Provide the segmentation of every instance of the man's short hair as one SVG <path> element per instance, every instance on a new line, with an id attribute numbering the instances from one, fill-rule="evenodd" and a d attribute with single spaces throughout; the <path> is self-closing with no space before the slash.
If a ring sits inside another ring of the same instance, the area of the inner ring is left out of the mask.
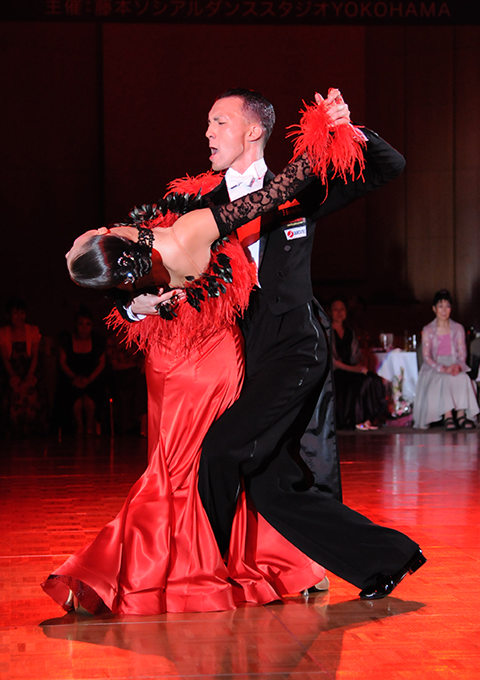
<path id="1" fill-rule="evenodd" d="M 245 109 L 257 119 L 265 133 L 265 143 L 268 141 L 275 123 L 275 113 L 273 105 L 261 94 L 252 90 L 241 88 L 232 88 L 227 90 L 217 97 L 217 101 L 224 98 L 235 97 L 241 98 Z"/>

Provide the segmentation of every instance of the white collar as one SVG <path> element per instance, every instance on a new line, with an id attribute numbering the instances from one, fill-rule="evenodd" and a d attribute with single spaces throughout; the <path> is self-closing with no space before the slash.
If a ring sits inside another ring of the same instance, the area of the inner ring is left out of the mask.
<path id="1" fill-rule="evenodd" d="M 242 174 L 232 168 L 229 167 L 225 175 L 225 180 L 229 188 L 243 184 L 251 185 L 255 180 L 259 180 L 263 178 L 267 171 L 267 166 L 263 157 L 253 162 Z"/>

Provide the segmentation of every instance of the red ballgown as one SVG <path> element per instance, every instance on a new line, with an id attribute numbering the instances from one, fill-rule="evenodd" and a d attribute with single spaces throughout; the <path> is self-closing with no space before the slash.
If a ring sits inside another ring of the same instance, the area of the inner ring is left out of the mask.
<path id="1" fill-rule="evenodd" d="M 93 612 L 103 611 L 102 602 L 114 613 L 147 615 L 165 612 L 231 610 L 241 601 L 264 603 L 311 586 L 323 579 L 324 571 L 290 544 L 248 505 L 245 493 L 241 495 L 234 523 L 228 565 L 223 562 L 197 490 L 197 473 L 202 441 L 211 423 L 238 395 L 241 386 L 243 365 L 242 338 L 236 325 L 209 340 L 200 353 L 191 353 L 188 359 L 169 357 L 164 353 L 147 357 L 146 366 L 149 391 L 149 463 L 146 471 L 133 487 L 122 509 L 115 519 L 104 527 L 94 541 L 69 558 L 42 586 L 64 608 L 71 587 L 85 608 Z"/>
<path id="2" fill-rule="evenodd" d="M 233 280 L 219 296 L 205 297 L 200 310 L 181 302 L 175 320 L 167 321 L 155 316 L 123 327 L 146 352 L 146 371 L 148 390 L 148 468 L 132 488 L 119 514 L 101 530 L 96 539 L 73 555 L 42 584 L 45 591 L 68 611 L 74 607 L 68 596 L 72 590 L 84 608 L 93 613 L 109 610 L 114 613 L 148 615 L 166 612 L 233 610 L 240 602 L 267 603 L 289 593 L 298 593 L 323 579 L 325 570 L 308 558 L 284 538 L 258 514 L 243 490 L 239 497 L 227 562 L 223 560 L 197 490 L 197 476 L 202 442 L 211 424 L 238 396 L 242 385 L 244 368 L 243 339 L 234 317 L 246 308 L 253 281 L 252 270 L 237 240 L 232 238 L 215 251 L 227 256 L 232 269 Z M 211 277 L 217 256 L 212 255 L 212 262 L 206 274 Z M 119 325 L 124 322 L 116 316 Z"/>

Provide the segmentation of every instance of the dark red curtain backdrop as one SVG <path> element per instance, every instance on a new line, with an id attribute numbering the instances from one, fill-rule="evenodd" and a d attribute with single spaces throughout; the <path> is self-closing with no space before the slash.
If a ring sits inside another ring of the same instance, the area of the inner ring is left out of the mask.
<path id="1" fill-rule="evenodd" d="M 329 86 L 339 86 L 350 106 L 353 119 L 378 131 L 407 156 L 408 169 L 402 178 L 371 197 L 324 221 L 319 229 L 312 270 L 319 294 L 325 298 L 335 292 L 358 293 L 374 304 L 427 303 L 435 290 L 446 285 L 454 291 L 460 304 L 455 317 L 480 325 L 478 261 L 480 253 L 479 219 L 480 139 L 480 27 L 203 26 L 58 24 L 5 22 L 0 27 L 2 109 L 2 211 L 3 273 L 0 305 L 9 295 L 20 294 L 29 300 L 29 318 L 49 334 L 70 323 L 74 308 L 83 300 L 100 315 L 109 305 L 96 294 L 76 288 L 66 276 L 63 256 L 75 236 L 85 229 L 122 218 L 133 205 L 161 197 L 169 179 L 208 170 L 208 146 L 204 135 L 208 111 L 215 96 L 229 86 L 245 86 L 260 90 L 275 104 L 278 120 L 267 150 L 267 160 L 272 169 L 280 169 L 290 157 L 291 145 L 284 138 L 286 125 L 297 121 L 302 99 L 311 100 L 315 91 L 326 92 Z"/>

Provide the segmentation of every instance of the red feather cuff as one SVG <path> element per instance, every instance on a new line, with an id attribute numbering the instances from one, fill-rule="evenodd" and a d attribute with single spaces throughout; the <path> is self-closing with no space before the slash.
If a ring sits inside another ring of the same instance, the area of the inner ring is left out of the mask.
<path id="1" fill-rule="evenodd" d="M 309 156 L 312 166 L 312 171 L 326 184 L 327 172 L 332 172 L 334 177 L 338 175 L 347 181 L 348 174 L 353 178 L 362 176 L 365 163 L 362 149 L 366 146 L 365 138 L 360 129 L 350 124 L 335 125 L 330 119 L 324 102 L 309 105 L 304 102 L 305 109 L 300 111 L 302 117 L 299 124 L 290 127 L 299 129 L 288 133 L 287 137 L 295 137 L 293 161 L 306 152 Z"/>

